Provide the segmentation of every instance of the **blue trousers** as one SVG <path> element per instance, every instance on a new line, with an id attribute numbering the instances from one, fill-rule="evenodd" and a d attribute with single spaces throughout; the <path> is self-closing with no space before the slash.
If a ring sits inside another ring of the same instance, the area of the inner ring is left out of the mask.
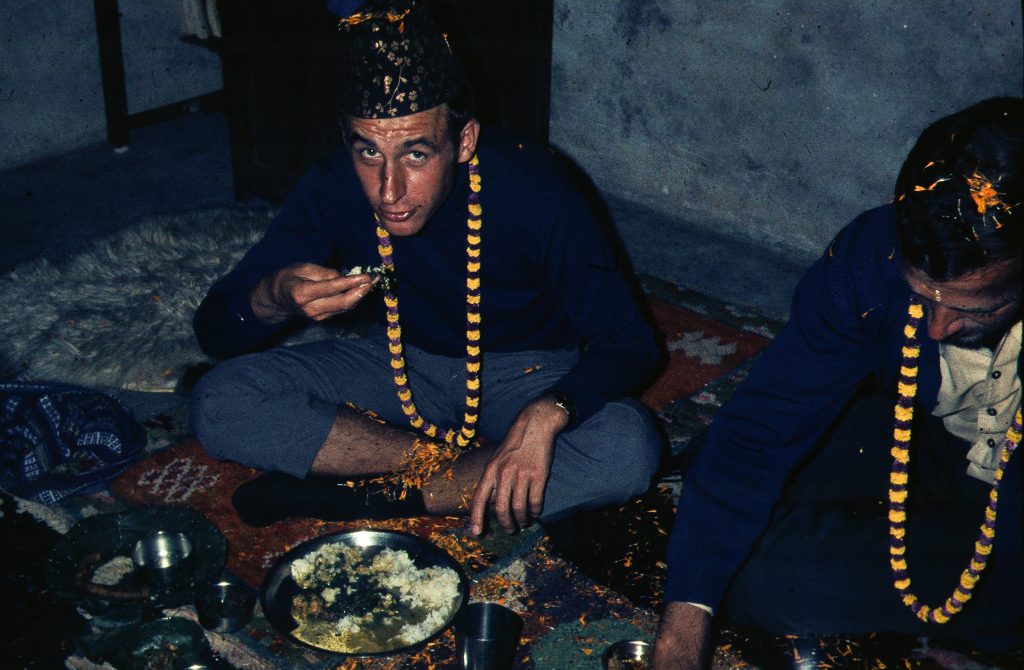
<path id="1" fill-rule="evenodd" d="M 278 470 L 300 478 L 305 477 L 331 428 L 340 404 L 351 403 L 399 427 L 408 427 L 391 375 L 390 358 L 384 333 L 374 332 L 362 338 L 336 340 L 274 349 L 225 361 L 203 376 L 191 395 L 190 418 L 193 430 L 209 455 L 266 470 Z M 662 456 L 662 440 L 650 412 L 635 400 L 627 399 L 607 404 L 600 412 L 558 437 L 540 521 L 555 521 L 577 510 L 622 503 L 646 490 Z M 477 435 L 486 443 L 499 444 L 521 409 L 566 373 L 579 358 L 575 351 L 529 351 L 483 354 L 481 407 Z M 407 375 L 419 415 L 443 429 L 460 426 L 465 408 L 465 360 L 436 355 L 405 345 Z"/>

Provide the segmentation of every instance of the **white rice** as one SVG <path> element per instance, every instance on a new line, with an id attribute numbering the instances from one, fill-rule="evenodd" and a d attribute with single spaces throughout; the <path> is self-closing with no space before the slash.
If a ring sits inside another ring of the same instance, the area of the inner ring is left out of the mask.
<path id="1" fill-rule="evenodd" d="M 447 619 L 451 609 L 436 609 L 428 611 L 426 618 L 418 624 L 406 623 L 396 637 L 403 641 L 406 644 L 414 644 L 428 637 L 438 631 L 443 625 Z"/>
<path id="2" fill-rule="evenodd" d="M 295 560 L 291 566 L 291 573 L 294 580 L 302 589 L 310 589 L 315 588 L 319 585 L 327 585 L 351 563 L 361 557 L 361 552 L 356 548 L 339 544 L 325 544 L 314 552 L 304 557 Z"/>
<path id="3" fill-rule="evenodd" d="M 326 544 L 310 554 L 292 563 L 291 572 L 293 578 L 303 590 L 321 589 L 320 596 L 329 604 L 337 600 L 341 590 L 330 583 L 345 570 L 370 577 L 382 591 L 382 604 L 389 608 L 396 601 L 415 611 L 418 621 L 404 621 L 399 631 L 392 637 L 394 647 L 417 643 L 435 633 L 445 624 L 457 603 L 460 579 L 454 569 L 434 566 L 418 569 L 405 550 L 382 549 L 371 561 L 366 561 L 361 549 L 338 544 Z M 347 615 L 335 623 L 333 635 L 341 639 L 347 639 L 362 632 L 363 627 L 374 623 L 373 613 L 361 616 Z M 397 626 L 400 621 L 396 616 L 386 619 Z"/>
<path id="4" fill-rule="evenodd" d="M 90 581 L 95 584 L 106 586 L 113 586 L 117 584 L 134 570 L 134 564 L 131 558 L 127 556 L 116 556 L 99 566 L 94 572 Z"/>

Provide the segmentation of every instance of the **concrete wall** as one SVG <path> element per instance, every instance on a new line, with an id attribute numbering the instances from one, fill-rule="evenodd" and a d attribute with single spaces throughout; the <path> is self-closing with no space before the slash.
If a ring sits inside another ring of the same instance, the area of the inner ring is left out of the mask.
<path id="1" fill-rule="evenodd" d="M 3 0 L 0 4 L 0 170 L 105 140 L 106 132 L 93 3 L 87 0 Z M 179 41 L 184 29 L 178 0 L 121 0 L 122 36 L 127 83 L 129 114 L 221 89 L 220 60 L 210 51 Z"/>
<path id="2" fill-rule="evenodd" d="M 736 235 L 764 249 L 806 262 L 816 256 L 838 228 L 863 209 L 888 201 L 899 165 L 919 132 L 931 121 L 991 95 L 1022 94 L 1022 29 L 1020 0 L 761 0 L 555 0 L 551 140 L 585 167 L 602 189 L 613 197 L 647 209 L 655 215 L 618 220 L 628 247 L 635 250 L 646 240 L 667 240 L 665 245 L 644 245 L 633 261 L 641 269 L 667 266 L 671 260 L 673 226 L 695 225 L 717 234 Z"/>

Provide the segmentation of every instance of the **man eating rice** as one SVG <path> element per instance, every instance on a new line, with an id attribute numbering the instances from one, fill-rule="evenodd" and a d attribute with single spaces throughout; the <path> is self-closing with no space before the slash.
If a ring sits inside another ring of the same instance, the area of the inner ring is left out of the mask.
<path id="1" fill-rule="evenodd" d="M 447 42 L 419 4 L 377 0 L 339 12 L 351 49 L 343 124 L 346 146 L 306 175 L 261 240 L 228 275 L 213 286 L 195 315 L 195 329 L 203 350 L 226 360 L 206 375 L 194 390 L 190 421 L 204 448 L 214 456 L 274 471 L 237 490 L 233 501 L 244 522 L 260 526 L 291 516 L 344 519 L 468 513 L 472 532 L 482 533 L 488 511 L 510 532 L 533 521 L 556 522 L 581 509 L 623 502 L 647 489 L 663 448 L 651 414 L 630 395 L 651 379 L 660 359 L 653 332 L 641 313 L 624 268 L 576 174 L 550 150 L 482 126 L 473 116 L 472 94 Z M 376 325 L 366 337 L 270 349 L 275 338 L 296 322 L 344 316 L 362 303 L 376 310 Z M 338 483 L 384 473 L 384 483 L 339 488 Z M 346 274 L 354 265 L 374 270 Z"/>

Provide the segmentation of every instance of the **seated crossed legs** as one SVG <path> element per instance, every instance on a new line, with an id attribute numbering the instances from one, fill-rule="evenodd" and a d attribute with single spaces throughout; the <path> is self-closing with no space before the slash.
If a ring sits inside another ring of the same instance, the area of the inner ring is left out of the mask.
<path id="1" fill-rule="evenodd" d="M 540 395 L 573 366 L 579 354 L 569 351 L 534 351 L 484 354 L 478 439 L 483 445 L 461 451 L 452 468 L 442 467 L 419 489 L 414 487 L 399 501 L 399 484 L 354 489 L 338 485 L 344 481 L 398 472 L 409 466 L 417 445 L 426 450 L 425 437 L 411 429 L 391 377 L 387 341 L 381 334 L 371 334 L 364 338 L 338 340 L 277 349 L 232 359 L 217 366 L 200 381 L 193 394 L 191 421 L 201 442 L 211 455 L 284 474 L 266 476 L 240 488 L 234 499 L 241 517 L 251 525 L 265 525 L 290 516 L 309 516 L 334 520 L 439 514 L 467 514 L 468 503 L 488 461 L 527 401 Z M 546 522 L 556 521 L 578 510 L 622 503 L 645 490 L 660 461 L 662 442 L 650 412 L 635 400 L 627 399 L 609 404 L 575 428 L 558 434 L 541 508 L 525 515 Z M 465 360 L 436 355 L 406 346 L 407 371 L 417 410 L 428 420 L 443 428 L 460 426 L 465 408 Z M 498 519 L 508 530 L 516 527 L 515 519 L 502 517 L 500 505 Z M 373 412 L 379 422 L 359 410 Z M 527 500 L 511 503 L 530 506 Z"/>

